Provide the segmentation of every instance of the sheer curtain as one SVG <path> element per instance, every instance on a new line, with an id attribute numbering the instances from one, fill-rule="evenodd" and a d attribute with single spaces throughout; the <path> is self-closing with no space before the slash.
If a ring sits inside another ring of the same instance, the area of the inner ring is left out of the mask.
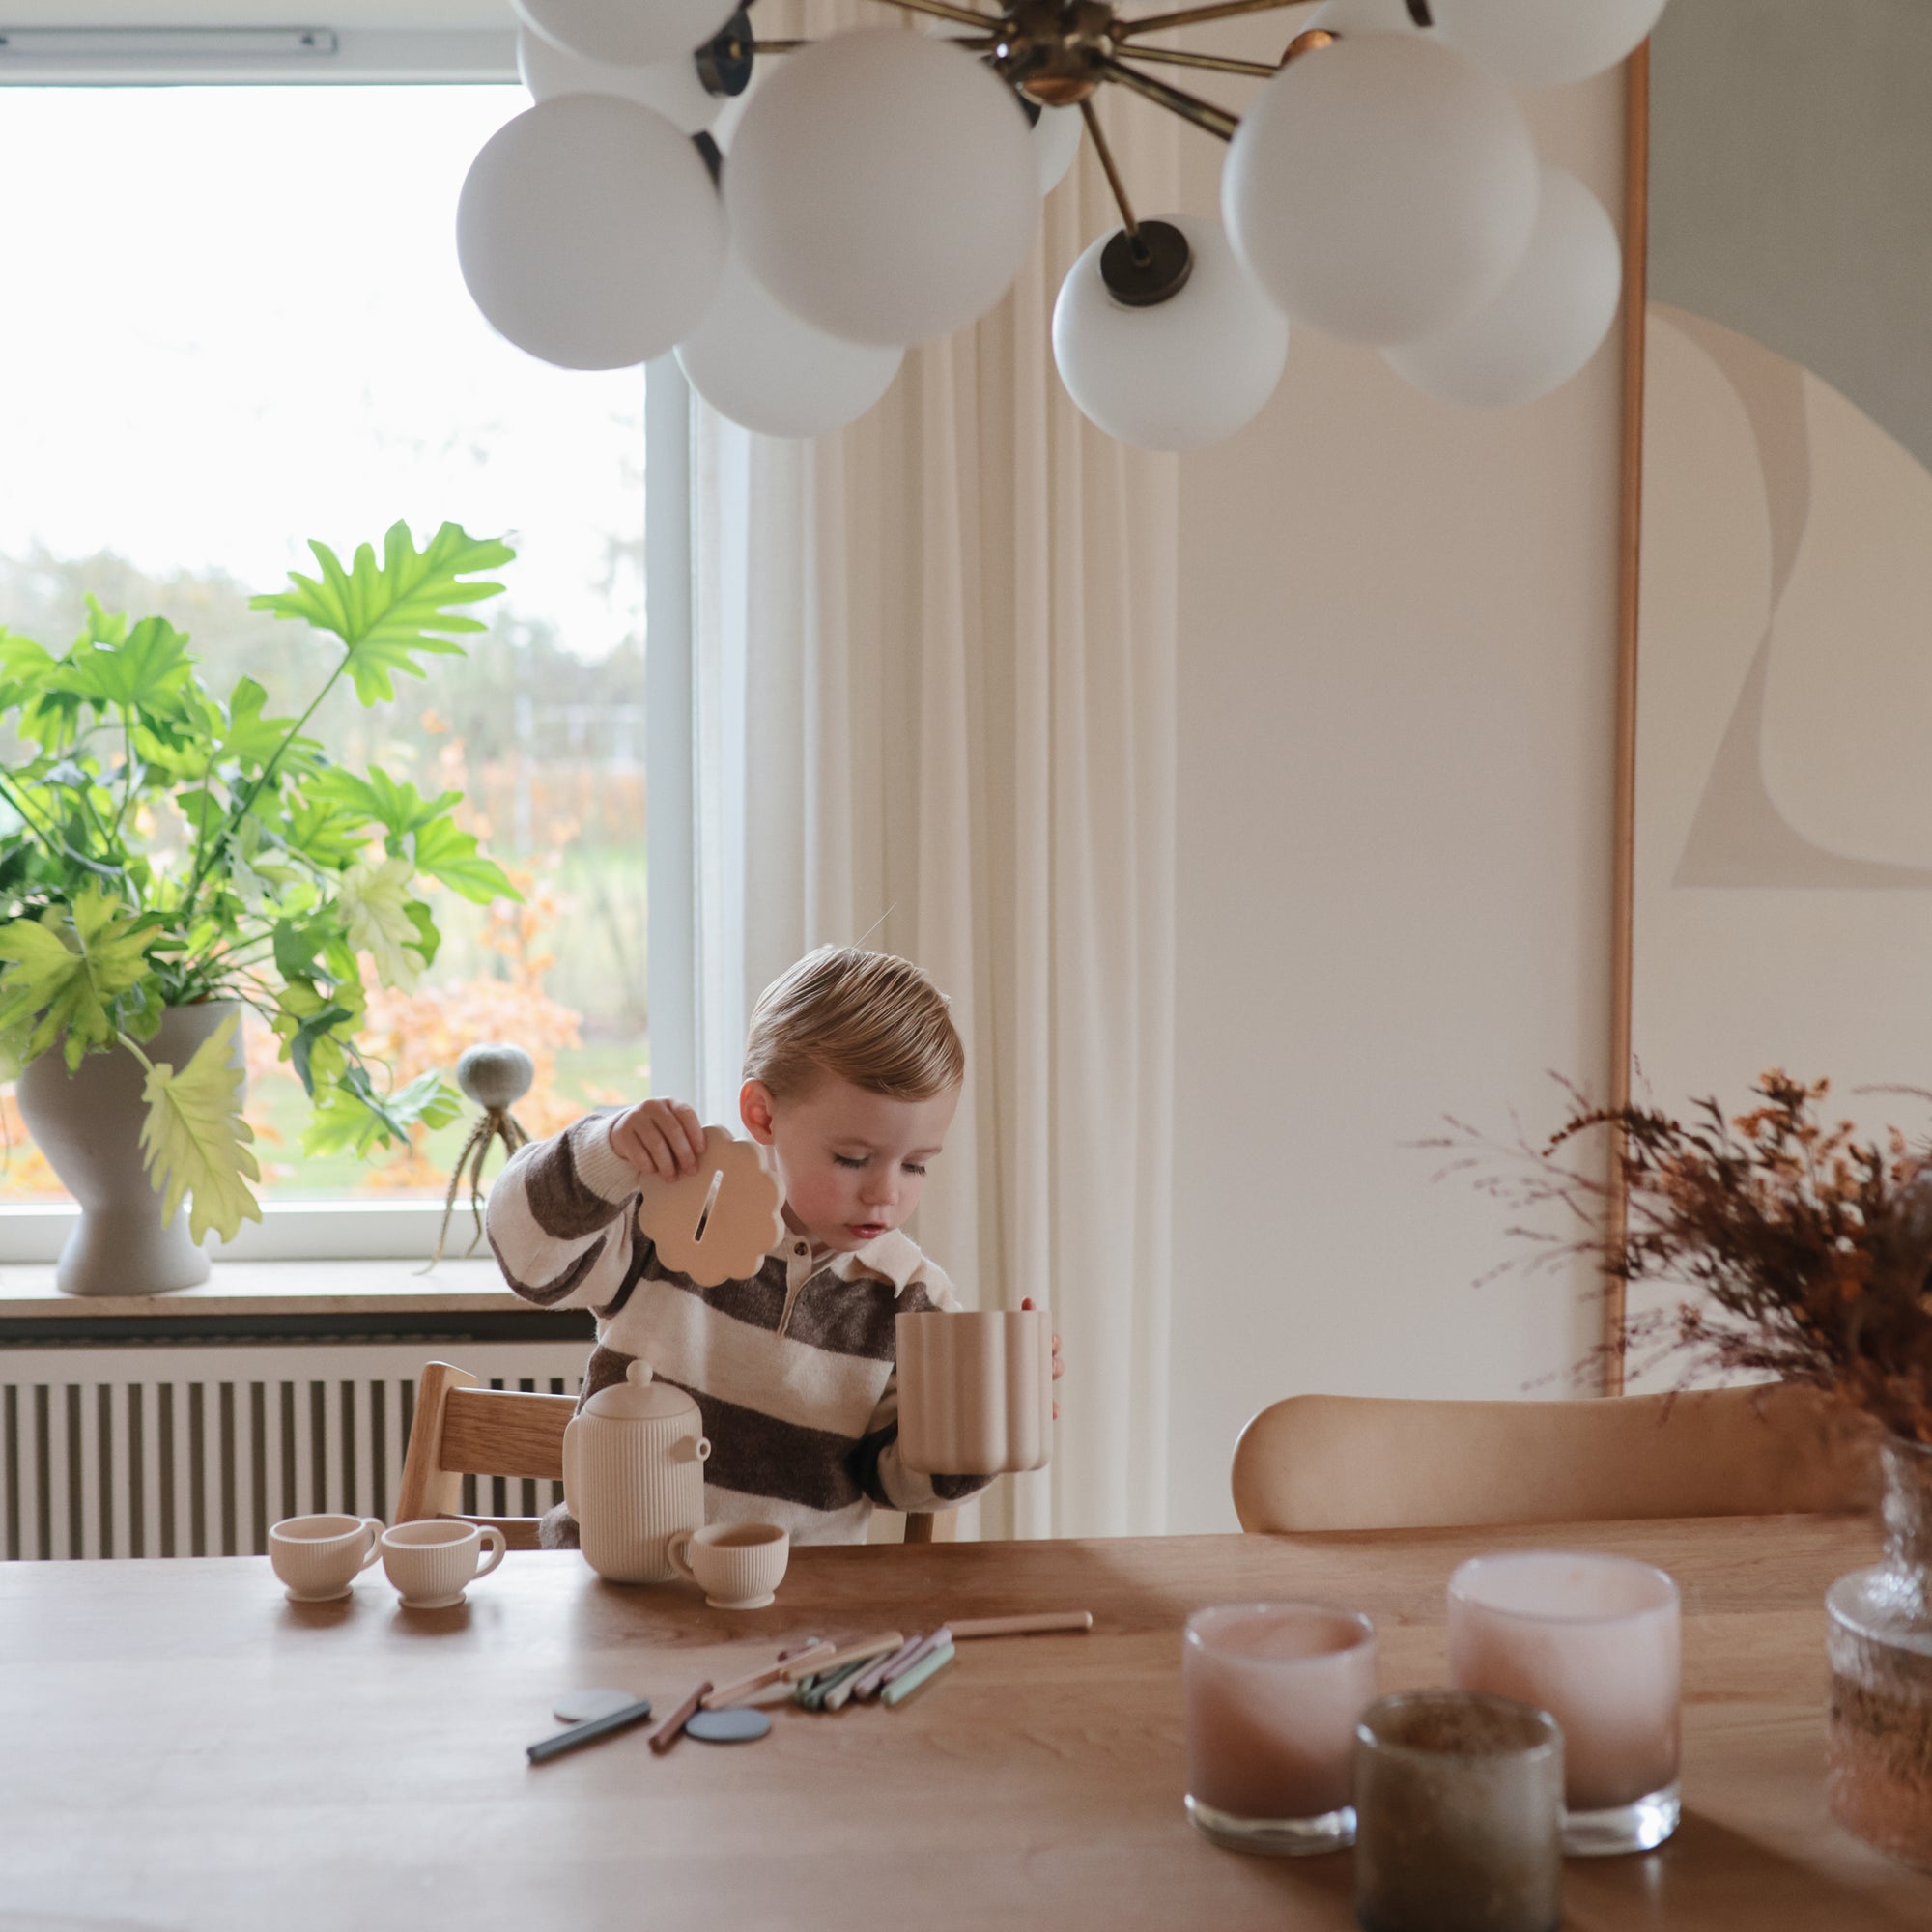
<path id="1" fill-rule="evenodd" d="M 693 400 L 693 548 L 697 796 L 698 1080 L 707 1118 L 732 1120 L 746 1015 L 760 987 L 812 945 L 866 942 L 917 959 L 951 996 L 971 1064 L 957 1122 L 912 1231 L 977 1306 L 1015 1306 L 1029 1293 L 1053 1308 L 1069 1363 L 1052 1468 L 997 1487 L 983 1505 L 982 1534 L 1145 1534 L 1164 1527 L 1170 1258 L 1177 493 L 1174 460 L 1126 450 L 1087 426 L 1061 389 L 1051 362 L 1048 318 L 1061 280 L 1082 246 L 1117 225 L 1092 149 L 1044 207 L 1040 242 L 1009 298 L 972 329 L 912 353 L 887 400 L 851 430 L 806 444 L 751 437 Z M 1131 102 L 1107 122 L 1144 212 L 1173 207 L 1179 161 L 1169 118 Z M 810 11 L 810 28 L 878 22 L 880 8 Z M 775 7 L 760 31 L 792 34 L 803 14 Z"/>

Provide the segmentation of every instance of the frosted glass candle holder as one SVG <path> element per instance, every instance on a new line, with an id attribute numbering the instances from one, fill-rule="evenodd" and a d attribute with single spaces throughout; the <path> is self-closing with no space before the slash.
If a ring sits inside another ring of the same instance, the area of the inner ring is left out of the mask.
<path id="1" fill-rule="evenodd" d="M 1353 1886 L 1357 1920 L 1369 1932 L 1555 1932 L 1561 1918 L 1563 1738 L 1548 1713 L 1482 1692 L 1426 1690 L 1384 1697 L 1364 1713 L 1356 1732 L 1354 1797 L 1358 1819 Z"/>
<path id="2" fill-rule="evenodd" d="M 1188 1816 L 1210 1839 L 1234 1849 L 1277 1856 L 1344 1849 L 1354 1841 L 1352 1761 L 1355 1721 L 1377 1694 L 1377 1648 L 1373 1624 L 1357 1613 L 1302 1602 L 1220 1606 L 1197 1611 L 1186 1623 L 1183 1647 Z"/>
<path id="3" fill-rule="evenodd" d="M 1680 1606 L 1677 1586 L 1665 1573 L 1632 1559 L 1609 1555 L 1530 1551 L 1479 1556 L 1457 1568 L 1448 1587 L 1449 1681 L 1457 1688 L 1492 1692 L 1548 1711 L 1561 1726 L 1565 1742 L 1565 1850 L 1578 1856 L 1650 1850 L 1669 1838 L 1680 1818 Z"/>

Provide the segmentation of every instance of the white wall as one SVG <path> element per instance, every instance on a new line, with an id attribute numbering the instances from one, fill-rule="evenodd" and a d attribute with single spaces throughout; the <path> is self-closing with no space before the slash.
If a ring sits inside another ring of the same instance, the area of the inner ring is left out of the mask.
<path id="1" fill-rule="evenodd" d="M 1507 1397 L 1582 1358 L 1597 1333 L 1588 1276 L 1472 1284 L 1510 1250 L 1503 1211 L 1403 1144 L 1436 1132 L 1447 1111 L 1507 1133 L 1513 1107 L 1533 1127 L 1560 1119 L 1550 1067 L 1606 1090 L 1620 387 L 1615 336 L 1582 376 L 1543 403 L 1502 415 L 1462 412 L 1410 392 L 1373 354 L 1297 335 L 1279 394 L 1248 432 L 1182 465 L 1180 597 L 1179 1031 L 1172 1527 L 1181 1532 L 1233 1526 L 1228 1463 L 1242 1421 L 1270 1401 L 1297 1391 Z M 1623 87 L 1620 74 L 1528 99 L 1544 156 L 1577 172 L 1621 219 Z M 1202 137 L 1186 150 L 1188 207 L 1213 207 L 1222 149 Z M 1193 44 L 1278 57 L 1280 28 L 1206 31 Z"/>

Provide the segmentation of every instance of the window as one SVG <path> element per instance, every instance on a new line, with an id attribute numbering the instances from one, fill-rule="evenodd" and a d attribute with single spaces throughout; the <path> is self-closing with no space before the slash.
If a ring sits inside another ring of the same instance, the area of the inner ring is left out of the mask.
<path id="1" fill-rule="evenodd" d="M 249 593 L 280 587 L 314 535 L 344 553 L 404 517 L 421 540 L 444 518 L 510 541 L 520 554 L 467 659 L 434 659 L 427 680 L 399 679 L 395 704 L 367 713 L 338 691 L 310 726 L 333 756 L 465 795 L 464 819 L 523 888 L 524 903 L 480 909 L 440 892 L 441 953 L 414 991 L 376 993 L 365 1042 L 407 1078 L 484 1038 L 515 1039 L 537 1056 L 540 1079 L 519 1116 L 547 1132 L 592 1102 L 639 1095 L 649 1082 L 644 755 L 644 372 L 580 375 L 540 364 L 495 336 L 468 299 L 453 259 L 453 212 L 465 169 L 487 136 L 527 102 L 514 83 L 9 87 L 0 90 L 0 178 L 35 183 L 4 214 L 10 293 L 0 324 L 13 375 L 0 405 L 0 623 L 62 649 L 79 629 L 86 596 L 178 624 L 217 694 L 244 670 L 270 688 L 270 710 L 300 711 L 331 660 L 303 652 L 299 628 L 247 611 Z M 466 1122 L 374 1165 L 300 1156 L 304 1096 L 259 1025 L 249 1041 L 250 1103 L 266 1202 L 432 1202 L 370 1245 L 369 1216 L 281 1213 L 278 1240 L 248 1228 L 235 1252 L 423 1252 Z M 60 1196 L 1 1089 L 0 1259 L 50 1256 L 47 1216 L 6 1211 Z"/>

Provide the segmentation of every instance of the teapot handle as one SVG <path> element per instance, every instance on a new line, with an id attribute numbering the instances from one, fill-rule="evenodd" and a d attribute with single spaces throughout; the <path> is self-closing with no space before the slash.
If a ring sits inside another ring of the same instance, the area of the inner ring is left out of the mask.
<path id="1" fill-rule="evenodd" d="M 687 1555 L 694 1538 L 694 1531 L 682 1529 L 672 1533 L 667 1541 L 666 1554 L 674 1571 L 687 1581 L 696 1582 L 696 1575 Z"/>

